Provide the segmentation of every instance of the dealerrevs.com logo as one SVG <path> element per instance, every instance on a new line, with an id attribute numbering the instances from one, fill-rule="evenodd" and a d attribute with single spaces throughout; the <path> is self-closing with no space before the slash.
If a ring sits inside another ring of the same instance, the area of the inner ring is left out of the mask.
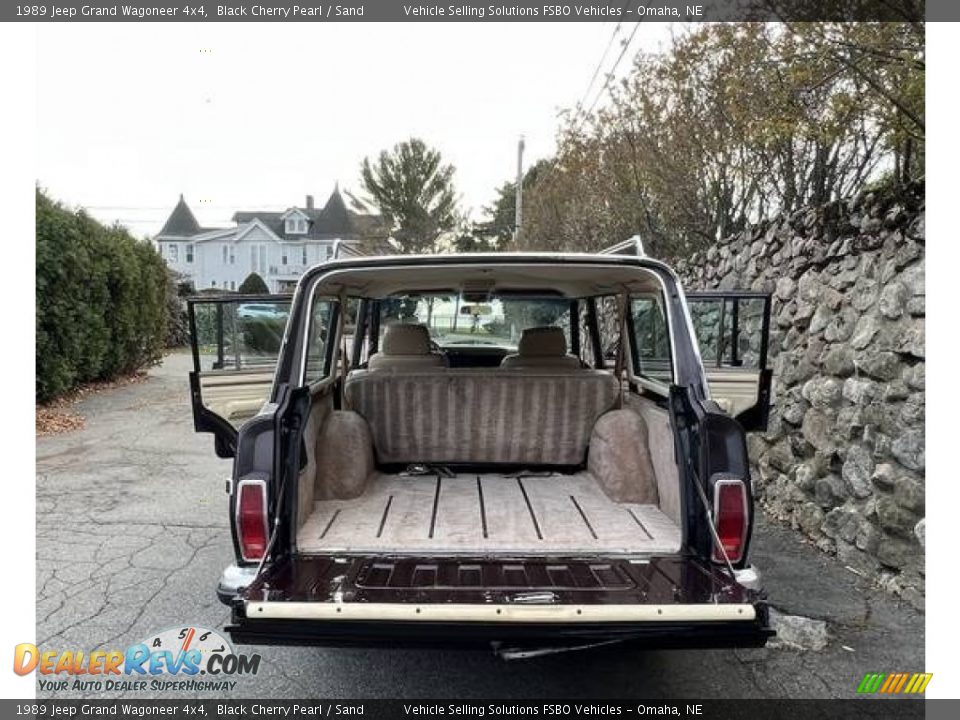
<path id="1" fill-rule="evenodd" d="M 927 686 L 932 678 L 932 673 L 914 673 L 896 672 L 894 673 L 866 673 L 857 688 L 857 693 L 864 694 L 878 693 L 883 694 L 914 694 L 925 693 Z"/>
<path id="2" fill-rule="evenodd" d="M 102 691 L 123 693 L 143 691 L 231 691 L 237 684 L 236 676 L 256 675 L 262 657 L 258 654 L 238 654 L 224 637 L 215 631 L 195 626 L 179 628 L 172 628 L 150 636 L 124 650 L 96 650 L 92 651 L 43 649 L 29 643 L 16 645 L 14 655 L 14 672 L 22 676 L 35 671 L 43 678 L 38 680 L 38 689 L 47 692 L 65 691 L 74 692 Z"/>

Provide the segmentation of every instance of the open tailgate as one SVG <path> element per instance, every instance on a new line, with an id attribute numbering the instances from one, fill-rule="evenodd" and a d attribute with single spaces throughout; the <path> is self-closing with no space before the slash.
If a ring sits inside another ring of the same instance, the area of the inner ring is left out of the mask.
<path id="1" fill-rule="evenodd" d="M 373 557 L 312 555 L 291 557 L 264 571 L 234 603 L 232 623 L 227 629 L 235 642 L 256 644 L 361 645 L 465 645 L 501 642 L 562 645 L 618 639 L 637 640 L 655 647 L 762 646 L 771 634 L 766 606 L 757 594 L 733 581 L 723 570 L 691 558 L 668 557 L 639 560 L 602 558 L 557 558 Z"/>

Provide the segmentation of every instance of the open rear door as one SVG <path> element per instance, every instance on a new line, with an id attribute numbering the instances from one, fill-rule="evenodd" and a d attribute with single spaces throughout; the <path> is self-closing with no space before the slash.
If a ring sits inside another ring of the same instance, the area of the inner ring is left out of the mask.
<path id="1" fill-rule="evenodd" d="M 693 325 L 697 337 L 711 396 L 724 410 L 740 422 L 744 429 L 749 431 L 766 429 L 769 417 L 771 372 L 767 367 L 771 296 L 766 293 L 741 291 L 719 291 L 715 292 L 693 292 L 686 295 Z"/>
<path id="2" fill-rule="evenodd" d="M 190 375 L 191 398 L 196 432 L 211 432 L 215 438 L 215 449 L 218 456 L 228 458 L 235 455 L 238 428 L 247 420 L 257 414 L 270 397 L 278 357 L 290 309 L 291 296 L 240 296 L 198 297 L 187 300 L 194 368 Z"/>

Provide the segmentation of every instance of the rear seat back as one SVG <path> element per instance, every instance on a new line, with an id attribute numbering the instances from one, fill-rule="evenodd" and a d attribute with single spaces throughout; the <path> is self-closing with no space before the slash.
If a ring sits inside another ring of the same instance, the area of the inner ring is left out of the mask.
<path id="1" fill-rule="evenodd" d="M 359 412 L 369 423 L 379 463 L 488 463 L 574 465 L 584 462 L 590 434 L 598 417 L 615 405 L 619 388 L 611 374 L 589 370 L 526 370 L 497 369 L 381 370 L 354 371 L 346 382 L 345 395 L 349 409 Z"/>

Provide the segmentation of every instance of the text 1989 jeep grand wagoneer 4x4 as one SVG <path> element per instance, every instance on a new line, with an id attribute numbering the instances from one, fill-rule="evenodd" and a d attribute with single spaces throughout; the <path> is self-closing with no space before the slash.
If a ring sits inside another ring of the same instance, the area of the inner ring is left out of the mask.
<path id="1" fill-rule="evenodd" d="M 195 428 L 214 435 L 217 455 L 233 458 L 233 475 L 227 486 L 236 562 L 225 570 L 217 593 L 232 609 L 230 635 L 238 643 L 321 644 L 492 644 L 501 648 L 559 648 L 630 639 L 651 646 L 757 646 L 772 634 L 756 571 L 747 561 L 754 512 L 744 430 L 762 428 L 768 417 L 770 373 L 765 369 L 770 297 L 760 293 L 684 294 L 674 273 L 630 241 L 598 254 L 467 254 L 364 257 L 340 247 L 332 260 L 306 271 L 292 297 L 200 297 L 189 302 L 195 368 L 190 377 Z"/>

